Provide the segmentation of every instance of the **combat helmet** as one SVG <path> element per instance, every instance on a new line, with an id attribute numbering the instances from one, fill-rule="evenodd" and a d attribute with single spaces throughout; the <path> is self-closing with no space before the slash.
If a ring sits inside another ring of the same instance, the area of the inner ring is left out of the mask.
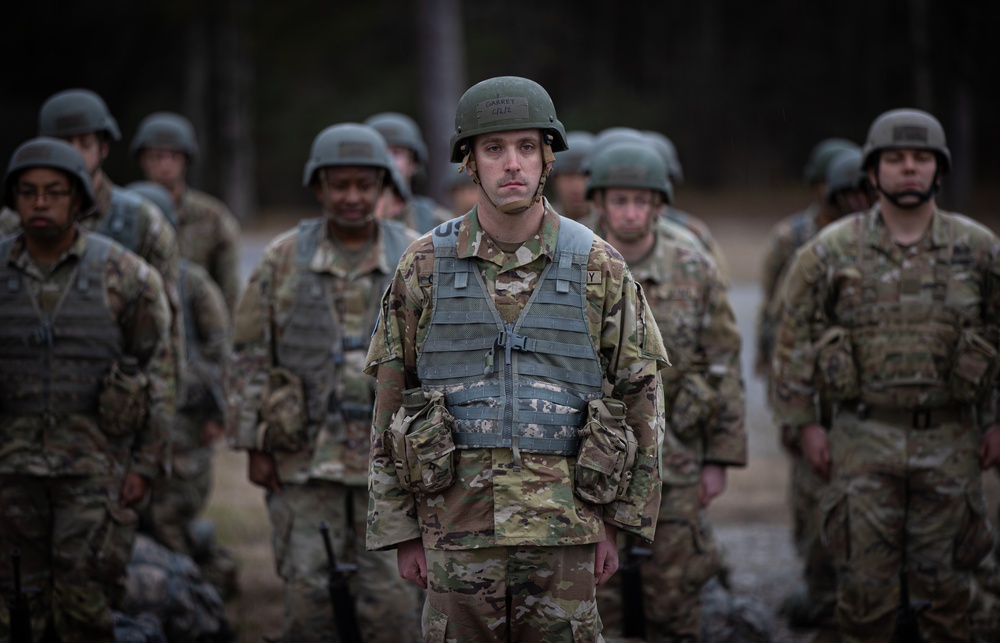
<path id="1" fill-rule="evenodd" d="M 571 131 L 567 133 L 567 149 L 555 154 L 555 161 L 550 175 L 555 176 L 562 174 L 581 174 L 584 160 L 594 144 L 594 135 L 584 131 Z"/>
<path id="2" fill-rule="evenodd" d="M 14 192 L 12 183 L 17 175 L 24 170 L 41 167 L 58 169 L 67 173 L 78 185 L 78 191 L 82 198 L 81 211 L 88 211 L 95 202 L 93 188 L 82 157 L 73 146 L 60 139 L 49 137 L 37 137 L 24 143 L 15 150 L 9 162 L 3 184 L 4 188 L 4 206 L 14 209 Z"/>
<path id="3" fill-rule="evenodd" d="M 581 165 L 581 172 L 585 174 L 589 174 L 594 160 L 603 150 L 612 145 L 623 142 L 630 142 L 635 143 L 648 144 L 647 140 L 640 131 L 632 128 L 618 126 L 605 129 L 599 132 L 595 137 L 592 145 L 587 155 Z"/>
<path id="4" fill-rule="evenodd" d="M 550 145 L 553 153 L 568 149 L 565 128 L 557 118 L 553 103 L 549 95 L 541 85 L 529 79 L 513 76 L 505 76 L 484 80 L 469 88 L 460 99 L 456 110 L 455 130 L 450 139 L 451 162 L 462 162 L 471 149 L 470 142 L 476 135 L 511 130 L 542 129 L 544 142 Z"/>
<path id="5" fill-rule="evenodd" d="M 384 112 L 372 116 L 365 120 L 364 124 L 374 128 L 381 134 L 389 146 L 402 147 L 413 151 L 416 159 L 417 163 L 425 163 L 428 159 L 428 150 L 418 125 L 413 119 L 406 115 L 394 112 Z"/>
<path id="6" fill-rule="evenodd" d="M 668 177 L 673 184 L 678 185 L 682 184 L 684 180 L 683 169 L 675 146 L 671 139 L 659 132 L 647 130 L 642 132 L 665 161 L 667 168 Z"/>
<path id="7" fill-rule="evenodd" d="M 847 190 L 856 190 L 863 186 L 868 179 L 862 168 L 862 154 L 860 149 L 844 149 L 835 155 L 828 164 L 825 177 L 826 187 L 826 200 L 832 204 L 838 193 Z"/>
<path id="8" fill-rule="evenodd" d="M 102 98 L 92 91 L 84 89 L 73 89 L 59 92 L 53 95 L 44 102 L 40 110 L 38 132 L 39 136 L 65 138 L 95 132 L 103 132 L 114 141 L 121 140 L 121 135 L 117 122 L 111 114 Z"/>
<path id="9" fill-rule="evenodd" d="M 308 186 L 314 182 L 316 171 L 322 167 L 333 166 L 367 166 L 381 169 L 391 176 L 394 165 L 388 152 L 385 140 L 379 132 L 370 126 L 354 123 L 344 123 L 328 127 L 318 134 L 313 141 L 310 153 L 304 168 L 303 185 Z"/>
<path id="10" fill-rule="evenodd" d="M 870 127 L 863 151 L 863 166 L 866 170 L 874 164 L 878 152 L 887 149 L 899 149 L 903 148 L 929 150 L 935 152 L 939 160 L 938 173 L 945 174 L 951 170 L 951 155 L 946 143 L 945 132 L 939 121 L 929 113 L 915 109 L 904 108 L 887 111 L 876 118 Z"/>
<path id="11" fill-rule="evenodd" d="M 857 144 L 847 139 L 839 138 L 828 138 L 822 140 L 813 147 L 804 170 L 804 177 L 807 182 L 814 184 L 824 181 L 826 177 L 827 168 L 832 159 L 839 153 L 845 150 L 856 150 L 860 149 Z"/>
<path id="12" fill-rule="evenodd" d="M 159 184 L 151 181 L 137 181 L 124 186 L 126 190 L 133 192 L 150 201 L 159 208 L 165 217 L 171 224 L 175 231 L 178 226 L 178 221 L 175 207 L 170 193 L 166 188 Z"/>
<path id="13" fill-rule="evenodd" d="M 136 156 L 143 148 L 152 147 L 161 147 L 181 151 L 187 156 L 190 163 L 200 154 L 193 126 L 187 118 L 179 114 L 170 112 L 155 112 L 145 117 L 140 123 L 130 146 L 130 152 Z"/>
<path id="14" fill-rule="evenodd" d="M 648 189 L 660 194 L 663 202 L 668 204 L 672 202 L 672 188 L 667 178 L 667 168 L 662 158 L 649 142 L 621 141 L 607 146 L 599 152 L 593 160 L 587 186 L 586 195 L 589 200 L 597 189 L 620 188 Z"/>

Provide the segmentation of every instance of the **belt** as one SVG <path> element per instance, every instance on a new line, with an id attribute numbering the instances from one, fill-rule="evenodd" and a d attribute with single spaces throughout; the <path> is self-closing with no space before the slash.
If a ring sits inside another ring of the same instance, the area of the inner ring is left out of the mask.
<path id="1" fill-rule="evenodd" d="M 862 420 L 869 419 L 890 424 L 903 425 L 915 429 L 923 429 L 936 428 L 943 424 L 953 422 L 961 423 L 973 418 L 970 407 L 966 406 L 954 406 L 931 408 L 903 408 L 875 406 L 861 403 L 843 405 L 842 409 L 854 413 Z"/>

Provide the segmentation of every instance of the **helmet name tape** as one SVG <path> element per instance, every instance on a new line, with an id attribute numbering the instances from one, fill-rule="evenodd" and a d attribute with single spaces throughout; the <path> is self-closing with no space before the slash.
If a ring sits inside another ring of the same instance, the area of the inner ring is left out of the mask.
<path id="1" fill-rule="evenodd" d="M 172 132 L 164 132 L 162 131 L 153 133 L 149 138 L 148 146 L 165 146 L 176 147 L 181 145 L 179 136 Z"/>
<path id="2" fill-rule="evenodd" d="M 928 129 L 925 127 L 910 125 L 905 125 L 901 126 L 897 126 L 893 128 L 893 138 L 894 142 L 901 143 L 909 142 L 924 143 L 928 143 Z"/>
<path id="3" fill-rule="evenodd" d="M 617 181 L 628 182 L 641 181 L 646 178 L 646 169 L 640 166 L 615 166 L 608 169 L 607 179 L 609 183 L 619 182 Z"/>
<path id="4" fill-rule="evenodd" d="M 58 116 L 55 120 L 55 125 L 58 130 L 83 127 L 88 125 L 87 114 L 80 112 Z"/>
<path id="5" fill-rule="evenodd" d="M 52 150 L 46 146 L 35 145 L 24 148 L 16 157 L 16 161 L 20 162 L 31 161 L 39 161 L 51 159 Z"/>
<path id="6" fill-rule="evenodd" d="M 368 143 L 355 141 L 344 141 L 339 144 L 339 154 L 345 157 L 366 158 L 374 158 L 375 154 L 372 145 Z"/>
<path id="7" fill-rule="evenodd" d="M 512 119 L 529 119 L 528 101 L 526 97 L 503 97 L 482 101 L 476 105 L 476 114 L 479 125 L 501 120 Z"/>

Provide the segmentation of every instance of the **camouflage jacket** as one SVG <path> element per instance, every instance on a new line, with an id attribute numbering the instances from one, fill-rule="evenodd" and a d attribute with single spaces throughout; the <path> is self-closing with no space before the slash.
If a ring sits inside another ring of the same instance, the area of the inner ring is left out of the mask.
<path id="1" fill-rule="evenodd" d="M 717 267 L 724 284 L 728 287 L 729 279 L 729 271 L 727 262 L 720 246 L 707 225 L 703 220 L 691 214 L 668 205 L 664 209 L 663 216 L 667 219 L 676 223 L 692 232 L 699 241 L 704 251 L 711 256 Z"/>
<path id="2" fill-rule="evenodd" d="M 123 476 L 127 470 L 152 480 L 159 472 L 166 438 L 173 412 L 173 400 L 168 397 L 175 376 L 169 341 L 170 313 L 159 274 L 137 256 L 114 243 L 106 265 L 107 305 L 121 332 L 123 353 L 135 356 L 149 380 L 147 391 L 149 411 L 147 421 L 132 435 L 112 437 L 101 430 L 96 413 L 71 413 L 45 418 L 33 415 L 14 415 L 0 410 L 0 473 L 38 476 L 99 475 Z M 74 280 L 80 260 L 86 250 L 90 234 L 78 226 L 80 233 L 75 243 L 53 266 L 47 276 L 28 255 L 21 236 L 14 241 L 6 268 L 20 274 L 41 314 L 72 315 L 73 311 L 59 310 L 59 303 Z M 4 323 L 4 311 L 0 309 L 0 324 Z"/>
<path id="3" fill-rule="evenodd" d="M 254 269 L 238 306 L 234 321 L 234 350 L 228 392 L 227 430 L 231 447 L 239 449 L 260 449 L 258 433 L 261 422 L 262 395 L 272 369 L 277 363 L 275 348 L 281 340 L 282 325 L 278 322 L 294 307 L 300 272 L 295 260 L 299 227 L 280 235 L 268 245 L 262 259 Z M 378 235 L 357 263 L 352 263 L 341 248 L 325 234 L 321 236 L 308 268 L 327 279 L 327 301 L 334 304 L 333 317 L 342 324 L 344 335 L 371 337 L 379 300 L 396 268 L 387 264 L 383 232 L 380 226 Z M 370 438 L 370 419 L 345 419 L 342 426 L 322 426 L 308 448 L 295 452 L 274 452 L 282 482 L 302 483 L 312 478 L 340 481 L 354 485 L 366 485 Z M 366 346 L 344 351 L 344 363 L 337 370 L 339 381 L 333 385 L 338 401 L 372 407 L 375 381 L 364 373 Z M 417 234 L 407 231 L 413 240 Z"/>
<path id="4" fill-rule="evenodd" d="M 644 300 L 620 254 L 596 236 L 589 256 L 587 292 L 589 333 L 600 359 L 607 393 L 627 403 L 629 424 L 636 430 L 639 448 L 638 463 L 626 498 L 603 507 L 590 505 L 573 494 L 573 457 L 522 453 L 522 469 L 515 470 L 510 449 L 463 449 L 456 452 L 457 482 L 440 494 L 412 494 L 402 489 L 382 442 L 393 414 L 401 407 L 403 390 L 419 385 L 415 365 L 433 313 L 434 291 L 432 281 L 434 254 L 431 236 L 426 234 L 404 254 L 382 306 L 382 316 L 367 357 L 367 372 L 378 376 L 371 462 L 367 548 L 389 549 L 401 542 L 420 537 L 429 549 L 462 549 L 522 545 L 553 546 L 592 543 L 604 538 L 602 519 L 651 540 L 660 499 L 659 452 L 662 400 L 657 368 L 667 365 L 665 348 Z M 527 303 L 541 270 L 553 259 L 561 218 L 547 205 L 539 232 L 512 254 L 504 253 L 481 228 L 476 207 L 460 220 L 456 249 L 458 258 L 474 258 L 498 310 L 507 318 L 515 318 Z"/>
<path id="5" fill-rule="evenodd" d="M 451 212 L 438 204 L 429 197 L 420 195 L 414 195 L 398 215 L 395 220 L 420 234 L 426 233 L 437 225 L 452 218 Z"/>
<path id="6" fill-rule="evenodd" d="M 241 233 L 239 223 L 223 202 L 205 193 L 187 187 L 176 206 L 178 218 L 178 240 L 181 256 L 205 268 L 222 291 L 229 310 L 234 312 L 240 290 L 239 261 Z"/>
<path id="7" fill-rule="evenodd" d="M 702 464 L 711 463 L 727 466 L 742 466 L 746 464 L 747 452 L 744 413 L 745 400 L 740 358 L 741 340 L 732 307 L 717 269 L 706 253 L 671 239 L 668 231 L 662 225 L 657 228 L 656 244 L 648 256 L 630 265 L 634 278 L 640 285 L 661 333 L 670 343 L 673 368 L 664 373 L 664 391 L 667 410 L 666 433 L 663 454 L 663 480 L 665 484 L 681 485 L 698 484 Z M 683 409 L 676 403 L 680 388 L 690 376 L 699 376 L 711 389 L 718 407 L 710 418 L 694 422 L 690 430 L 679 432 L 671 420 L 673 413 L 701 413 L 699 409 Z"/>
<path id="8" fill-rule="evenodd" d="M 946 309 L 955 315 L 962 327 L 979 329 L 995 348 L 1000 334 L 997 312 L 1000 308 L 1000 242 L 992 232 L 966 217 L 936 210 L 929 230 L 919 242 L 905 248 L 892 241 L 877 205 L 867 212 L 855 214 L 827 226 L 795 256 L 784 285 L 784 311 L 775 349 L 775 383 L 773 405 L 793 428 L 818 422 L 815 399 L 819 388 L 815 344 L 827 329 L 837 324 L 851 331 L 868 295 L 865 289 L 871 284 L 875 304 L 886 306 L 909 301 Z M 899 349 L 900 333 L 891 330 L 892 334 L 883 338 L 864 336 L 862 346 L 854 337 L 854 357 L 860 383 L 881 376 L 900 362 L 896 354 L 883 348 L 891 342 Z M 984 399 L 979 408 L 980 423 L 987 426 L 995 416 L 995 399 Z M 942 305 L 936 303 L 934 297 L 941 266 L 947 294 Z M 927 318 L 902 320 L 912 326 L 937 331 Z M 861 269 L 865 254 L 872 257 L 871 268 Z M 928 336 L 927 344 L 938 341 Z M 946 363 L 934 367 L 948 369 Z M 942 264 L 943 255 L 951 258 Z"/>

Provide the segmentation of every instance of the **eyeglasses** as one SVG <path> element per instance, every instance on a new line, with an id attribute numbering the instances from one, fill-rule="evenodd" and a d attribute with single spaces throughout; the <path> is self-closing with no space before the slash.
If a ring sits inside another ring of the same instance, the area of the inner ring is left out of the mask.
<path id="1" fill-rule="evenodd" d="M 43 196 L 46 201 L 56 201 L 70 196 L 74 192 L 70 189 L 45 188 L 40 191 L 33 187 L 25 186 L 17 186 L 15 192 L 17 197 L 26 201 L 36 201 Z"/>

